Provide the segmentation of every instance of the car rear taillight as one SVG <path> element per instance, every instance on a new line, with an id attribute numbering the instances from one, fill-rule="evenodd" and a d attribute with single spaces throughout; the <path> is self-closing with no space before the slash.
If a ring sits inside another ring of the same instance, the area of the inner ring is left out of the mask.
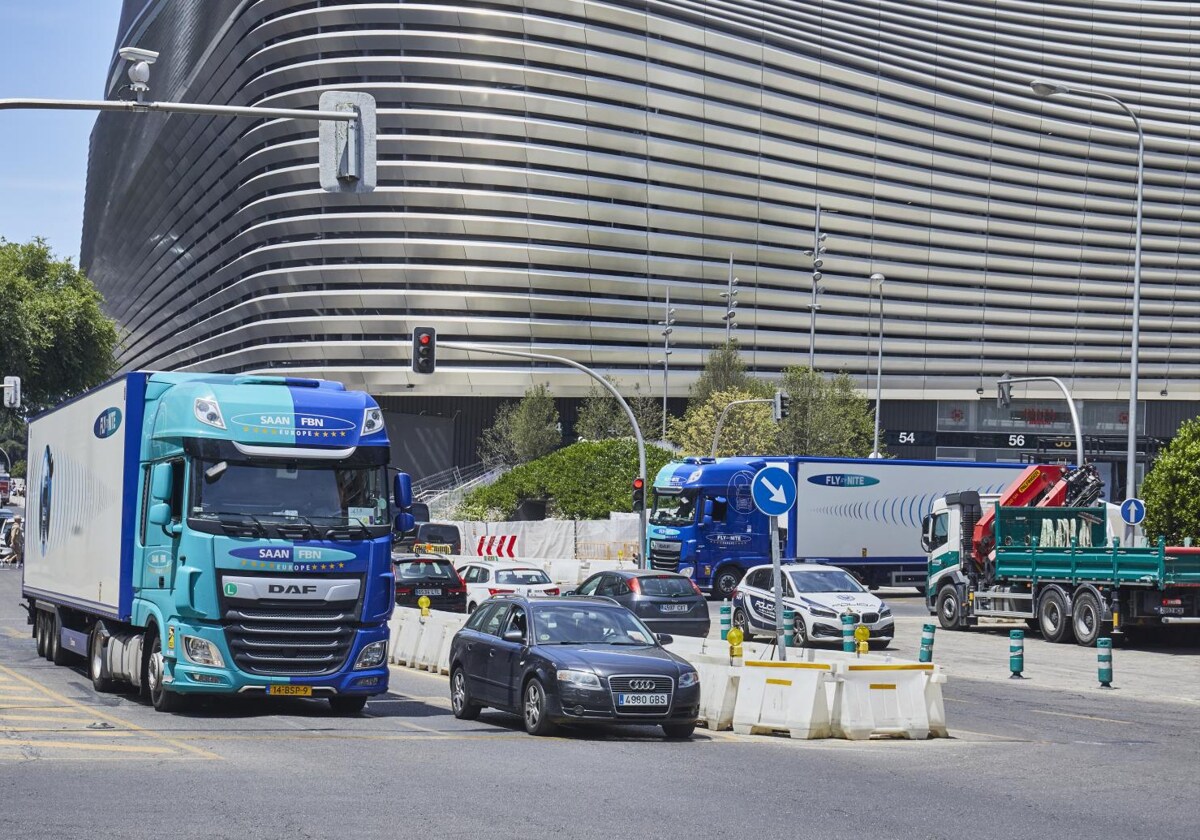
<path id="1" fill-rule="evenodd" d="M 560 588 L 556 587 L 544 590 L 546 595 L 552 595 L 556 596 L 560 594 Z"/>
<path id="2" fill-rule="evenodd" d="M 490 596 L 494 596 L 500 594 L 515 594 L 515 590 L 509 589 L 501 589 L 489 588 L 488 591 Z"/>
<path id="3" fill-rule="evenodd" d="M 413 587 L 401 586 L 397 585 L 395 591 L 396 595 L 413 595 Z"/>
<path id="4" fill-rule="evenodd" d="M 694 591 L 696 595 L 703 597 L 703 594 L 697 583 L 693 580 L 689 580 Z"/>
<path id="5" fill-rule="evenodd" d="M 627 582 L 629 587 L 633 594 L 640 595 L 642 592 L 640 581 L 637 577 L 630 577 Z"/>

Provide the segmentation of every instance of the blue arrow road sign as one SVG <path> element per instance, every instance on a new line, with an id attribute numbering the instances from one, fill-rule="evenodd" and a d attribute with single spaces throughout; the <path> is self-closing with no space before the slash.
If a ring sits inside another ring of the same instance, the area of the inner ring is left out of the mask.
<path id="1" fill-rule="evenodd" d="M 784 468 L 769 466 L 758 471 L 754 476 L 752 482 L 752 496 L 756 506 L 761 512 L 769 516 L 782 516 L 796 504 L 797 490 L 795 482 L 789 473 Z"/>
<path id="2" fill-rule="evenodd" d="M 1120 509 L 1121 515 L 1124 522 L 1129 525 L 1134 526 L 1141 524 L 1145 517 L 1146 510 L 1145 504 L 1142 500 L 1135 498 L 1131 498 L 1126 500 L 1121 504 Z"/>

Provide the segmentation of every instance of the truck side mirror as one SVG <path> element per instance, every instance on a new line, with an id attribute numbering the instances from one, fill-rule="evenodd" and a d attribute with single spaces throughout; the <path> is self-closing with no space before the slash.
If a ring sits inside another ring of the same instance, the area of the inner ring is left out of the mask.
<path id="1" fill-rule="evenodd" d="M 170 523 L 171 519 L 170 505 L 165 502 L 159 502 L 150 506 L 148 514 L 148 520 L 149 524 L 161 527 L 164 527 Z"/>
<path id="2" fill-rule="evenodd" d="M 403 534 L 411 533 L 416 527 L 415 518 L 412 512 L 413 501 L 412 496 L 411 477 L 406 472 L 398 472 L 393 478 L 393 502 L 398 512 L 394 521 L 394 531 Z"/>
<path id="3" fill-rule="evenodd" d="M 920 541 L 922 549 L 927 553 L 933 549 L 932 533 L 931 535 L 933 518 L 931 514 L 927 514 L 922 518 L 921 529 L 921 537 Z"/>
<path id="4" fill-rule="evenodd" d="M 171 499 L 172 491 L 172 465 L 168 463 L 160 463 L 153 466 L 151 476 L 150 494 L 155 501 L 166 502 Z"/>

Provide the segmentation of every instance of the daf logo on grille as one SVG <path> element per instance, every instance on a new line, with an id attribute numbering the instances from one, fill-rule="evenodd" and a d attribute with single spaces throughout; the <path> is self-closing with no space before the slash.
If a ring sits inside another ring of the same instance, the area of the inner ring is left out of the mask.
<path id="1" fill-rule="evenodd" d="M 630 689 L 636 691 L 649 691 L 655 689 L 655 681 L 650 679 L 635 679 L 630 681 Z"/>

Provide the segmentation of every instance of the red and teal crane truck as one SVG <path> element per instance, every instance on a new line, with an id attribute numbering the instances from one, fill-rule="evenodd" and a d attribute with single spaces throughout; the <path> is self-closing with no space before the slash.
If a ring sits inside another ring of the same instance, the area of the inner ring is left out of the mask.
<path id="1" fill-rule="evenodd" d="M 1000 496 L 981 498 L 977 492 L 963 491 L 937 500 L 923 522 L 922 545 L 928 556 L 927 605 L 944 629 L 961 630 L 976 626 L 981 617 L 1020 618 L 1049 641 L 1093 646 L 1099 637 L 1147 628 L 1200 624 L 1200 547 L 1167 547 L 1162 540 L 1147 547 L 1125 547 L 1111 536 L 1107 506 L 1097 505 L 1103 486 L 1093 466 L 1071 469 L 1054 465 L 1030 465 Z"/>

